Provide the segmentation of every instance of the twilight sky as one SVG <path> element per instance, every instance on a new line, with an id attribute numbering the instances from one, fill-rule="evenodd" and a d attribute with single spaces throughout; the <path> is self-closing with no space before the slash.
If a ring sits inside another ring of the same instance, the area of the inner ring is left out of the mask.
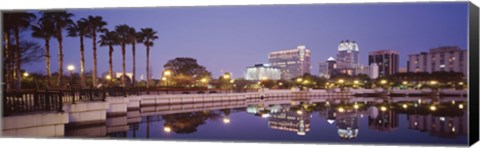
<path id="1" fill-rule="evenodd" d="M 199 64 L 203 65 L 217 78 L 222 72 L 232 72 L 235 78 L 243 77 L 246 67 L 256 64 L 268 62 L 268 52 L 286 49 L 292 49 L 299 45 L 306 45 L 311 51 L 312 74 L 318 75 L 318 64 L 324 61 L 330 56 L 336 56 L 338 44 L 342 40 L 355 40 L 359 44 L 360 52 L 360 60 L 362 64 L 367 64 L 368 52 L 381 49 L 397 49 L 400 53 L 400 67 L 406 67 L 407 54 L 413 54 L 443 45 L 455 45 L 467 49 L 467 22 L 468 6 L 466 2 L 454 3 L 414 3 L 392 4 L 331 4 L 295 5 L 232 6 L 190 7 L 125 8 L 109 9 L 77 9 L 68 11 L 75 14 L 74 20 L 93 15 L 101 15 L 108 24 L 107 28 L 111 30 L 117 25 L 126 24 L 136 28 L 150 27 L 157 31 L 159 37 L 151 51 L 151 62 L 153 78 L 160 78 L 163 66 L 167 61 L 176 57 L 191 57 L 197 59 Z M 64 41 L 64 65 L 73 64 L 78 68 L 80 63 L 79 50 L 79 39 L 67 37 Z M 98 47 L 98 68 L 99 74 L 108 71 L 108 47 Z M 145 47 L 141 44 L 137 44 L 137 78 L 145 74 Z M 85 39 L 86 71 L 92 70 L 93 56 L 91 39 Z M 45 73 L 45 60 L 24 66 L 27 71 Z M 52 71 L 57 71 L 57 40 L 51 40 Z M 114 71 L 121 72 L 121 48 L 116 45 L 114 53 Z M 131 72 L 132 68 L 131 46 L 127 46 L 126 64 L 127 72 Z M 22 36 L 29 39 L 30 33 L 25 32 Z M 43 40 L 35 39 L 40 45 L 44 45 Z"/>

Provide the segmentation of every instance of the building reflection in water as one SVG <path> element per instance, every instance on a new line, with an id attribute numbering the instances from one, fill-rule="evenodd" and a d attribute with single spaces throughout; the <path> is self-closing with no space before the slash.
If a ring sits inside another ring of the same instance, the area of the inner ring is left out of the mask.
<path id="1" fill-rule="evenodd" d="M 302 107 L 298 108 L 299 109 L 286 106 L 284 106 L 277 112 L 272 112 L 268 120 L 268 124 L 270 128 L 279 130 L 295 132 L 299 135 L 306 135 L 306 132 L 310 131 L 310 124 L 311 114 L 310 112 L 306 112 Z"/>
<path id="2" fill-rule="evenodd" d="M 368 121 L 369 128 L 374 130 L 386 132 L 389 132 L 397 130 L 399 125 L 399 119 L 398 114 L 394 109 L 390 109 L 388 105 L 379 105 L 377 106 L 371 106 L 368 108 L 368 112 L 369 116 Z"/>
<path id="3" fill-rule="evenodd" d="M 134 137 L 149 138 L 154 135 L 149 132 L 157 132 L 153 126 L 162 125 L 152 123 L 163 123 L 163 132 L 167 133 L 186 134 L 196 133 L 198 127 L 207 124 L 208 120 L 213 120 L 232 125 L 230 122 L 235 121 L 235 116 L 230 117 L 231 112 L 246 112 L 263 118 L 267 118 L 268 127 L 275 130 L 286 131 L 294 133 L 298 135 L 306 135 L 311 129 L 312 114 L 318 110 L 320 118 L 326 119 L 327 123 L 336 128 L 336 133 L 329 133 L 343 140 L 349 140 L 356 139 L 359 135 L 359 122 L 368 123 L 368 129 L 361 129 L 367 131 L 371 130 L 389 132 L 406 129 L 399 129 L 399 114 L 406 115 L 406 120 L 408 123 L 408 129 L 426 132 L 431 136 L 443 138 L 455 138 L 467 135 L 467 122 L 466 107 L 464 102 L 447 101 L 449 99 L 442 99 L 430 102 L 422 100 L 413 100 L 384 103 L 378 103 L 378 101 L 364 101 L 338 100 L 313 103 L 286 104 L 264 105 L 266 104 L 249 105 L 245 108 L 210 110 L 150 116 L 138 118 L 142 120 L 135 121 L 126 116 L 109 117 L 106 123 L 103 123 L 97 126 L 79 127 L 66 131 L 66 136 Z M 368 115 L 368 119 L 361 119 L 364 115 Z M 313 127 L 316 128 L 327 128 L 325 127 Z M 403 115 L 401 120 L 405 121 Z"/>
<path id="4" fill-rule="evenodd" d="M 434 111 L 422 109 L 411 109 L 414 114 L 407 114 L 408 125 L 409 124 L 407 128 L 417 130 L 423 132 L 428 132 L 430 135 L 443 138 L 455 138 L 459 136 L 466 136 L 468 132 L 467 126 L 467 115 L 463 107 L 460 110 L 455 104 L 451 105 L 447 105 L 443 104 L 444 105 L 438 105 L 439 109 Z"/>
<path id="5" fill-rule="evenodd" d="M 351 111 L 339 112 L 336 120 L 337 132 L 340 138 L 344 140 L 348 140 L 353 139 L 357 137 L 359 132 L 358 123 L 358 112 L 353 110 L 349 110 Z"/>

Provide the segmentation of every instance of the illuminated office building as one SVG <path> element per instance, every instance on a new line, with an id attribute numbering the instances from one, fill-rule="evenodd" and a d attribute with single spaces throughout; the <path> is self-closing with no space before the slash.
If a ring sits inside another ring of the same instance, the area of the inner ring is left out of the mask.
<path id="1" fill-rule="evenodd" d="M 270 52 L 268 59 L 270 64 L 271 62 L 272 66 L 279 67 L 282 73 L 281 78 L 285 80 L 289 80 L 296 77 L 304 75 L 306 73 L 310 73 L 311 68 L 310 61 L 310 50 L 306 48 L 306 46 L 301 45 L 303 46 L 299 46 L 295 49 L 276 51 Z"/>
<path id="2" fill-rule="evenodd" d="M 379 76 L 385 76 L 392 75 L 398 72 L 399 70 L 399 56 L 398 51 L 394 50 L 377 50 L 375 51 L 369 52 L 369 57 L 368 61 L 369 65 L 374 64 L 374 63 L 378 65 L 378 68 Z"/>
<path id="3" fill-rule="evenodd" d="M 281 79 L 281 72 L 280 68 L 274 67 L 269 64 L 256 64 L 255 66 L 249 67 L 247 68 L 245 78 L 247 80 L 277 80 Z"/>
<path id="4" fill-rule="evenodd" d="M 468 74 L 467 69 L 468 54 L 467 50 L 464 50 L 457 46 L 440 46 L 442 47 L 432 48 L 427 52 L 422 52 L 418 54 L 413 54 L 408 56 L 407 67 L 407 72 L 427 72 L 429 73 L 441 71 L 452 72 L 459 72 L 463 73 L 466 78 L 467 74 Z"/>

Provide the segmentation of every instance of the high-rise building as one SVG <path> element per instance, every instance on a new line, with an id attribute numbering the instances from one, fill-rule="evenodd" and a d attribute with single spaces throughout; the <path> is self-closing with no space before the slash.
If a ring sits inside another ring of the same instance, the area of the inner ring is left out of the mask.
<path id="1" fill-rule="evenodd" d="M 287 50 L 276 51 L 270 52 L 269 57 L 269 63 L 273 64 L 272 65 L 272 66 L 279 67 L 281 70 L 282 74 L 281 78 L 285 80 L 289 80 L 296 77 L 301 76 L 306 73 L 310 73 L 311 66 L 310 63 L 310 50 L 306 48 L 306 46 L 301 45 L 303 46 L 299 46 L 295 49 Z"/>
<path id="2" fill-rule="evenodd" d="M 354 41 L 345 40 L 345 41 L 342 40 L 339 45 L 338 48 L 338 52 L 336 61 L 338 62 L 336 63 L 340 63 L 344 64 L 339 68 L 353 68 L 357 65 L 359 64 L 359 48 L 358 44 Z"/>
<path id="3" fill-rule="evenodd" d="M 257 64 L 251 67 L 247 67 L 245 78 L 247 80 L 277 80 L 281 79 L 281 71 L 279 68 L 272 66 L 269 64 Z"/>
<path id="4" fill-rule="evenodd" d="M 467 68 L 468 54 L 466 50 L 464 50 L 457 46 L 442 46 L 435 48 L 431 48 L 427 54 L 427 52 L 423 52 L 416 54 L 409 55 L 409 58 L 407 62 L 407 71 L 410 72 L 430 72 L 428 73 L 440 71 L 455 72 L 462 72 L 466 77 L 468 73 Z"/>
<path id="5" fill-rule="evenodd" d="M 359 48 L 358 44 L 354 41 L 346 40 L 342 40 L 339 45 L 338 47 L 337 60 L 336 58 L 337 67 L 335 71 L 338 73 L 350 75 L 357 75 L 357 71 L 356 71 L 359 65 Z"/>
<path id="6" fill-rule="evenodd" d="M 319 68 L 319 76 L 321 77 L 330 78 L 330 76 L 334 74 L 335 69 L 337 68 L 335 59 L 333 57 L 329 57 L 331 58 L 328 58 L 326 62 L 324 62 L 320 63 Z"/>
<path id="7" fill-rule="evenodd" d="M 375 63 L 379 66 L 378 73 L 379 71 L 379 76 L 385 76 L 392 75 L 398 72 L 399 68 L 399 56 L 398 51 L 394 50 L 377 50 L 375 51 L 369 52 L 369 60 L 368 58 L 369 65 Z"/>

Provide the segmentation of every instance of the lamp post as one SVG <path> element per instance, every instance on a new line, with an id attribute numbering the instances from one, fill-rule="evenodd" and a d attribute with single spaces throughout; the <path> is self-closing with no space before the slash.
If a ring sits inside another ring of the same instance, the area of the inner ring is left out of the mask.
<path id="1" fill-rule="evenodd" d="M 112 81 L 112 77 L 110 75 L 106 75 L 105 78 L 110 84 Z"/>
<path id="2" fill-rule="evenodd" d="M 73 82 L 73 72 L 75 68 L 75 66 L 73 65 L 69 65 L 68 64 L 67 69 L 70 73 L 70 88 L 72 88 Z"/>
<path id="3" fill-rule="evenodd" d="M 172 74 L 172 71 L 168 70 L 165 70 L 163 74 L 165 76 L 161 78 L 163 79 L 161 80 L 165 81 L 167 88 L 169 86 L 168 79 Z"/>
<path id="4" fill-rule="evenodd" d="M 343 90 L 343 83 L 346 81 L 343 79 L 339 79 L 338 82 L 340 86 L 340 89 Z"/>
<path id="5" fill-rule="evenodd" d="M 23 75 L 24 77 L 28 77 L 29 75 L 29 73 L 28 72 L 24 72 Z"/>

